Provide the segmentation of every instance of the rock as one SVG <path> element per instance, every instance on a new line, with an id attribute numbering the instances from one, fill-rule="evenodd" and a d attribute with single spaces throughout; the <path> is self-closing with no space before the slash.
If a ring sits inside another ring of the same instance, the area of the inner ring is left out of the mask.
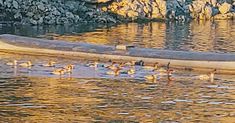
<path id="1" fill-rule="evenodd" d="M 5 5 L 3 4 L 3 0 L 0 0 L 0 6 L 1 6 Z"/>
<path id="2" fill-rule="evenodd" d="M 29 18 L 30 24 L 35 25 L 37 25 L 37 21 L 31 18 L 30 20 Z"/>
<path id="3" fill-rule="evenodd" d="M 20 19 L 21 21 L 22 17 L 22 16 L 20 12 L 17 12 L 14 16 L 15 19 Z"/>
<path id="4" fill-rule="evenodd" d="M 33 12 L 29 12 L 25 14 L 27 15 L 25 16 L 32 17 L 33 17 L 34 13 Z"/>
<path id="5" fill-rule="evenodd" d="M 211 0 L 210 2 L 213 7 L 216 7 L 217 4 L 217 0 Z"/>
<path id="6" fill-rule="evenodd" d="M 12 7 L 11 6 L 11 1 L 7 0 L 4 2 L 4 5 L 8 8 Z"/>
<path id="7" fill-rule="evenodd" d="M 65 14 L 67 18 L 72 19 L 74 19 L 74 17 L 73 13 L 69 12 L 66 12 Z"/>
<path id="8" fill-rule="evenodd" d="M 56 9 L 52 11 L 52 14 L 56 16 L 60 16 L 62 14 Z"/>
<path id="9" fill-rule="evenodd" d="M 232 13 L 229 13 L 225 14 L 218 14 L 214 16 L 214 19 L 218 20 L 222 20 L 231 19 L 233 18 L 233 14 Z"/>
<path id="10" fill-rule="evenodd" d="M 19 7 L 18 2 L 14 0 L 12 3 L 13 7 L 16 9 L 20 8 Z"/>
<path id="11" fill-rule="evenodd" d="M 210 19 L 212 17 L 213 13 L 213 11 L 212 7 L 208 6 L 205 7 L 205 12 L 204 12 L 207 19 Z"/>
<path id="12" fill-rule="evenodd" d="M 41 18 L 37 21 L 38 26 L 39 25 L 43 24 L 43 17 L 39 17 Z"/>
<path id="13" fill-rule="evenodd" d="M 81 0 L 88 3 L 105 3 L 110 1 L 112 0 Z"/>
<path id="14" fill-rule="evenodd" d="M 46 8 L 43 3 L 41 3 L 37 5 L 37 8 L 43 12 L 47 9 Z"/>
<path id="15" fill-rule="evenodd" d="M 219 10 L 221 14 L 225 14 L 229 12 L 232 7 L 232 5 L 227 3 L 227 2 L 223 3 L 219 8 Z"/>

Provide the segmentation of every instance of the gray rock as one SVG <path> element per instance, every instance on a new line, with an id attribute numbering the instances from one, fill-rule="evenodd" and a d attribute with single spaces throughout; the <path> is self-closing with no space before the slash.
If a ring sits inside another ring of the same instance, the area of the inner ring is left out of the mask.
<path id="1" fill-rule="evenodd" d="M 29 12 L 25 14 L 27 15 L 25 16 L 32 17 L 33 17 L 34 13 L 33 12 Z"/>
<path id="2" fill-rule="evenodd" d="M 69 12 L 66 12 L 65 14 L 67 18 L 72 19 L 74 19 L 74 17 L 73 13 Z"/>
<path id="3" fill-rule="evenodd" d="M 18 2 L 14 0 L 12 3 L 13 7 L 16 9 L 20 8 L 19 7 L 19 6 Z"/>
<path id="4" fill-rule="evenodd" d="M 22 16 L 20 12 L 17 12 L 14 16 L 15 19 L 22 19 Z"/>
<path id="5" fill-rule="evenodd" d="M 39 10 L 44 11 L 46 10 L 46 6 L 45 8 L 44 4 L 40 3 L 42 4 L 38 4 L 38 6 L 37 6 Z"/>
<path id="6" fill-rule="evenodd" d="M 43 17 L 40 17 L 40 18 L 37 23 L 38 23 L 38 25 L 44 24 L 43 23 Z"/>
<path id="7" fill-rule="evenodd" d="M 29 18 L 30 24 L 35 25 L 37 25 L 37 21 L 31 18 L 30 20 Z"/>
<path id="8" fill-rule="evenodd" d="M 56 16 L 60 16 L 61 14 L 56 8 L 53 12 L 52 10 L 52 14 Z"/>
<path id="9" fill-rule="evenodd" d="M 3 0 L 0 0 L 0 6 L 1 6 L 5 5 L 3 4 Z"/>

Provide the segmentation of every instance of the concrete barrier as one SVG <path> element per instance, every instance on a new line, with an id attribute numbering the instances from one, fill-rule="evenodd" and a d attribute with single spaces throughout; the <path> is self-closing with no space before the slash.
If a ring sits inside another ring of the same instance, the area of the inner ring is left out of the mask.
<path id="1" fill-rule="evenodd" d="M 19 36 L 5 34 L 0 36 L 0 51 L 3 52 L 23 54 L 34 55 L 38 55 L 53 56 L 67 58 L 76 59 L 80 58 L 91 59 L 98 59 L 103 61 L 107 60 L 111 60 L 122 61 L 143 60 L 147 64 L 152 64 L 158 61 L 161 65 L 165 65 L 169 62 L 171 62 L 171 67 L 189 70 L 211 71 L 213 69 L 217 69 L 217 73 L 235 74 L 235 54 L 229 53 L 214 53 L 198 52 L 180 51 L 160 50 L 156 49 L 136 48 L 130 48 L 126 50 L 116 50 L 115 46 L 98 45 L 83 43 L 78 42 L 78 43 L 62 41 L 54 40 L 50 40 L 31 38 Z"/>

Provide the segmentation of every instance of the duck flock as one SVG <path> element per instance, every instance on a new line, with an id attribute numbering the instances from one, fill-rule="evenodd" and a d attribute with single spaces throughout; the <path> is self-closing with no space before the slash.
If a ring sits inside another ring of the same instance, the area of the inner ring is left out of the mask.
<path id="1" fill-rule="evenodd" d="M 129 75 L 133 75 L 135 74 L 140 70 L 136 69 L 136 66 L 140 66 L 140 68 L 149 71 L 151 71 L 151 74 L 146 75 L 143 77 L 147 80 L 155 81 L 160 77 L 165 77 L 170 80 L 172 79 L 172 77 L 176 71 L 171 68 L 170 67 L 170 62 L 167 63 L 166 67 L 163 67 L 157 62 L 152 65 L 144 65 L 144 61 L 140 60 L 141 61 L 120 62 L 120 63 L 115 62 L 111 62 L 104 64 L 105 63 L 100 63 L 96 61 L 88 63 L 85 65 L 86 67 L 99 68 L 106 68 L 105 74 L 108 75 L 112 76 Z M 56 67 L 57 63 L 54 61 L 49 61 L 49 62 L 42 64 L 39 65 L 42 67 L 53 67 L 52 71 L 50 71 L 50 74 L 61 76 L 67 74 L 71 75 L 74 71 L 75 65 L 71 64 L 66 65 L 62 67 Z M 24 62 L 16 61 L 18 60 L 14 60 L 11 62 L 7 62 L 6 65 L 11 66 L 17 67 L 30 68 L 34 66 L 31 61 Z M 193 76 L 194 79 L 207 80 L 213 81 L 214 79 L 214 75 L 216 71 L 216 69 L 207 74 L 197 75 L 199 76 Z"/>

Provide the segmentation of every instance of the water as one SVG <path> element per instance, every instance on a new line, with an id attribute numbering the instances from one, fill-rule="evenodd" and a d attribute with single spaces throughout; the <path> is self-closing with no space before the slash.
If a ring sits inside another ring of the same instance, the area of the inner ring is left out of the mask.
<path id="1" fill-rule="evenodd" d="M 163 23 L 159 22 L 151 23 L 136 24 L 136 23 L 123 24 L 115 26 L 111 26 L 89 25 L 91 24 L 85 25 L 61 26 L 45 26 L 41 27 L 21 26 L 10 26 L 2 25 L 0 28 L 0 33 L 7 33 L 27 36 L 44 38 L 61 40 L 76 41 L 86 42 L 98 44 L 106 44 L 110 45 L 121 44 L 131 44 L 135 45 L 139 47 L 154 48 L 176 50 L 192 51 L 221 52 L 235 52 L 235 45 L 234 41 L 235 35 L 235 26 L 234 21 L 230 21 L 220 20 L 222 21 L 208 22 L 210 21 L 202 22 L 204 21 L 198 22 L 194 21 L 190 23 Z"/>
<path id="2" fill-rule="evenodd" d="M 195 73 L 183 71 L 176 71 L 170 80 L 165 76 L 160 76 L 157 81 L 151 81 L 143 79 L 143 74 L 151 74 L 151 71 L 141 69 L 141 66 L 135 66 L 138 71 L 132 76 L 123 75 L 119 76 L 105 75 L 106 69 L 100 67 L 96 69 L 87 67 L 85 60 L 70 60 L 66 59 L 20 55 L 22 56 L 0 53 L 0 116 L 1 122 L 90 122 L 108 122 L 112 123 L 133 122 L 159 122 L 163 123 L 182 122 L 224 122 L 226 123 L 235 121 L 235 76 L 219 75 L 216 74 L 215 80 L 212 82 L 193 78 L 201 73 Z M 70 63 L 75 64 L 75 69 L 71 76 L 65 75 L 60 77 L 57 75 L 51 75 L 50 72 L 56 68 L 44 67 L 40 65 L 50 60 L 57 61 L 56 69 Z M 16 59 L 21 62 L 31 60 L 34 66 L 30 68 L 19 67 L 15 68 L 4 64 L 15 59 Z"/>
<path id="3" fill-rule="evenodd" d="M 171 79 L 165 76 L 161 76 L 155 81 L 144 80 L 144 76 L 153 74 L 153 71 L 145 70 L 139 66 L 134 66 L 137 72 L 133 75 L 122 75 L 118 76 L 106 75 L 107 69 L 100 67 L 96 69 L 85 66 L 88 61 L 83 59 L 79 60 L 73 60 L 38 56 L 16 55 L 0 53 L 0 122 L 66 122 L 107 122 L 111 123 L 134 122 L 154 122 L 167 123 L 190 122 L 233 123 L 235 119 L 235 76 L 231 75 L 215 75 L 215 80 L 212 82 L 205 80 L 201 80 L 194 78 L 203 73 L 195 73 L 187 71 L 180 71 L 176 70 Z M 98 44 L 106 44 L 110 45 L 121 44 L 133 44 L 140 47 L 167 49 L 175 50 L 196 51 L 227 52 L 234 52 L 235 50 L 233 39 L 235 39 L 234 26 L 233 21 L 217 21 L 215 22 L 169 23 L 155 23 L 137 24 L 133 23 L 114 26 L 81 25 L 71 26 L 46 26 L 42 27 L 20 26 L 15 27 L 3 25 L 0 26 L 0 34 L 7 33 L 35 37 L 73 41 L 80 41 Z M 56 69 L 70 63 L 75 65 L 75 69 L 72 75 L 64 75 L 60 76 L 50 74 L 56 68 L 44 67 L 40 66 L 50 60 L 57 61 Z M 15 60 L 22 62 L 31 60 L 34 66 L 30 68 L 16 67 L 7 66 L 5 63 Z"/>

